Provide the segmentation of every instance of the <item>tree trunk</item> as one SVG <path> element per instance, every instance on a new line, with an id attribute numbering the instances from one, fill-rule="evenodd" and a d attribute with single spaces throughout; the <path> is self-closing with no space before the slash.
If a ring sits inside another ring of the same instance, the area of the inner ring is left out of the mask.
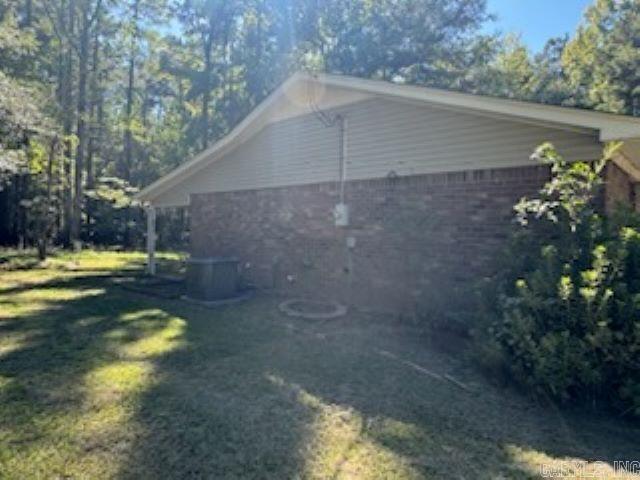
<path id="1" fill-rule="evenodd" d="M 25 208 L 20 204 L 18 200 L 16 212 L 16 227 L 18 243 L 18 249 L 22 251 L 25 247 L 26 239 L 25 237 L 26 227 Z M 17 181 L 16 184 L 17 199 L 21 199 L 26 198 L 26 174 L 21 173 L 16 176 Z"/>
<path id="2" fill-rule="evenodd" d="M 140 0 L 134 0 L 133 6 L 132 19 L 134 29 L 130 44 L 128 68 L 128 80 L 126 98 L 126 123 L 124 137 L 124 158 L 122 170 L 122 176 L 127 182 L 131 182 L 131 172 L 133 152 L 133 138 L 131 125 L 133 110 L 135 79 L 135 65 L 137 53 L 139 32 L 138 24 L 139 20 L 139 14 Z M 124 247 L 130 247 L 129 209 L 127 208 L 125 213 Z"/>
<path id="3" fill-rule="evenodd" d="M 208 147 L 209 137 L 209 107 L 211 99 L 211 90 L 210 86 L 212 71 L 212 63 L 211 59 L 214 33 L 213 32 L 213 25 L 210 25 L 210 29 L 205 36 L 204 47 L 204 90 L 202 100 L 202 114 L 201 118 L 202 128 L 202 146 L 203 150 Z"/>
<path id="4" fill-rule="evenodd" d="M 99 142 L 95 139 L 98 133 L 98 122 L 96 118 L 96 110 L 100 101 L 102 94 L 100 90 L 100 54 L 100 46 L 101 20 L 100 11 L 97 16 L 96 25 L 93 43 L 91 80 L 91 99 L 89 117 L 90 121 L 86 170 L 87 176 L 87 187 L 90 191 L 95 187 L 94 174 L 94 156 L 97 154 Z M 88 201 L 86 207 L 86 214 L 89 238 L 92 238 L 92 215 L 91 202 Z"/>
<path id="5" fill-rule="evenodd" d="M 75 110 L 73 106 L 74 73 L 73 48 L 69 39 L 73 37 L 75 29 L 75 0 L 69 0 L 67 11 L 61 13 L 61 30 L 67 32 L 67 36 L 64 40 L 64 74 L 60 77 L 63 112 L 63 131 L 66 138 L 63 167 L 64 175 L 64 185 L 62 197 L 63 202 L 62 219 L 63 244 L 67 247 L 71 246 L 71 234 L 73 191 L 72 162 L 73 158 L 72 143 L 69 138 L 72 133 Z"/>
<path id="6" fill-rule="evenodd" d="M 53 176 L 53 167 L 58 138 L 54 137 L 51 141 L 48 155 L 46 172 L 47 176 L 46 185 L 46 199 L 41 218 L 42 223 L 43 221 L 42 230 L 38 232 L 39 236 L 37 240 L 38 259 L 43 262 L 46 259 L 48 251 L 48 245 L 54 220 L 50 215 L 49 208 L 52 202 Z"/>
<path id="7" fill-rule="evenodd" d="M 84 4 L 82 8 L 82 23 L 80 27 L 80 34 L 78 80 L 77 125 L 77 131 L 78 143 L 76 152 L 76 156 L 74 182 L 74 195 L 71 228 L 71 240 L 75 250 L 79 250 L 80 246 L 81 219 L 82 215 L 83 199 L 83 177 L 85 157 L 87 149 L 88 138 L 86 125 L 87 105 L 87 82 L 89 67 L 90 20 L 88 4 Z"/>
<path id="8" fill-rule="evenodd" d="M 135 79 L 135 65 L 139 32 L 138 30 L 139 12 L 139 8 L 140 0 L 135 0 L 133 4 L 132 19 L 134 26 L 134 31 L 131 39 L 129 48 L 128 71 L 128 78 L 126 96 L 126 105 L 125 109 L 126 117 L 126 121 L 124 137 L 124 159 L 122 171 L 123 178 L 128 181 L 130 180 L 132 159 L 133 139 L 131 125 L 133 108 Z"/>
<path id="9" fill-rule="evenodd" d="M 62 80 L 64 76 L 65 68 L 65 56 L 61 47 L 58 53 L 57 70 L 55 75 L 57 79 L 56 92 L 56 100 L 58 105 L 64 105 L 64 96 L 62 84 Z M 58 208 L 57 219 L 58 232 L 63 232 L 63 217 L 62 212 Z M 58 190 L 58 198 L 57 200 L 60 206 L 64 206 L 64 188 Z M 61 178 L 64 178 L 63 164 L 59 173 Z"/>

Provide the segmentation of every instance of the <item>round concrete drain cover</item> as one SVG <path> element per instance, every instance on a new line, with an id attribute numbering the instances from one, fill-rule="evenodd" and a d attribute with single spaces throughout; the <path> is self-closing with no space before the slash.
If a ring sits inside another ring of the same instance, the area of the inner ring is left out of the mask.
<path id="1" fill-rule="evenodd" d="M 307 319 L 333 319 L 345 315 L 347 311 L 347 307 L 336 302 L 325 302 L 297 299 L 293 299 L 280 303 L 279 310 L 289 316 Z"/>

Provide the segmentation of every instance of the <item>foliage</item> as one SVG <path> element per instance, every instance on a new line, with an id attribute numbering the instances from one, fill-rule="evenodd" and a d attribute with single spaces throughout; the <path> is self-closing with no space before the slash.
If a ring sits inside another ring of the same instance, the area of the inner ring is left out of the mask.
<path id="1" fill-rule="evenodd" d="M 46 110 L 47 101 L 42 86 L 25 78 L 15 78 L 20 74 L 26 78 L 31 71 L 28 67 L 37 49 L 38 43 L 33 29 L 20 27 L 13 4 L 9 2 L 0 16 L 0 64 L 4 68 L 0 72 L 0 191 L 8 187 L 13 181 L 21 185 L 21 200 L 16 208 L 23 211 L 23 238 L 30 238 L 37 245 L 40 258 L 44 258 L 48 244 L 53 236 L 53 228 L 58 210 L 56 199 L 52 197 L 53 190 L 58 186 L 53 172 L 57 170 L 57 140 L 55 123 Z"/>
<path id="2" fill-rule="evenodd" d="M 90 227 L 85 237 L 90 243 L 100 245 L 125 245 L 127 233 L 137 239 L 142 239 L 143 235 L 140 211 L 136 209 L 140 204 L 132 197 L 138 190 L 123 179 L 116 177 L 99 177 L 94 188 L 85 192 L 90 206 L 91 217 L 88 222 Z"/>
<path id="3" fill-rule="evenodd" d="M 59 138 L 54 183 L 59 186 L 53 193 L 56 208 L 53 237 L 67 246 L 116 238 L 131 248 L 138 233 L 140 213 L 135 206 L 124 209 L 84 194 L 84 190 L 96 192 L 102 177 L 118 178 L 137 189 L 159 178 L 227 133 L 294 70 L 308 69 L 550 103 L 572 105 L 631 114 L 638 114 L 639 6 L 634 0 L 598 0 L 588 11 L 575 37 L 550 39 L 542 52 L 533 55 L 516 35 L 482 35 L 483 28 L 493 18 L 484 0 L 324 0 L 241 0 L 230 2 L 219 0 L 7 0 L 0 3 L 0 170 L 5 172 L 3 185 L 11 197 L 31 201 L 35 191 L 47 186 L 46 175 L 32 175 L 27 166 L 30 145 Z M 23 213 L 16 201 L 8 211 L 0 212 L 0 224 L 11 224 L 11 232 L 0 232 L 0 242 L 21 238 L 34 241 L 31 221 L 16 221 Z M 108 227 L 101 219 L 116 218 L 113 235 L 95 230 Z M 167 230 L 178 231 L 180 222 Z"/>
<path id="4" fill-rule="evenodd" d="M 42 113 L 34 100 L 37 95 L 33 90 L 21 85 L 15 80 L 7 76 L 0 71 L 0 188 L 3 176 L 15 173 L 27 167 L 27 152 L 31 138 L 45 131 L 48 127 L 46 118 Z"/>
<path id="5" fill-rule="evenodd" d="M 545 144 L 536 151 L 535 157 L 551 168 L 551 179 L 534 198 L 521 200 L 515 207 L 518 226 L 502 272 L 493 282 L 489 325 L 480 332 L 481 341 L 497 350 L 490 353 L 502 358 L 512 375 L 539 392 L 564 401 L 602 401 L 640 415 L 639 375 L 640 327 L 640 219 L 627 212 L 620 211 L 616 216 L 606 220 L 600 216 L 596 207 L 604 160 L 594 164 L 566 162 L 551 145 Z"/>
<path id="6" fill-rule="evenodd" d="M 304 31 L 310 33 L 301 46 L 307 53 L 323 59 L 324 68 L 329 71 L 365 77 L 389 79 L 400 78 L 411 83 L 447 86 L 458 73 L 459 62 L 481 25 L 491 17 L 486 12 L 486 2 L 482 0 L 410 0 L 398 2 L 392 0 L 368 1 L 355 1 L 334 0 L 326 2 L 319 10 L 316 2 L 302 2 L 302 18 L 310 25 Z"/>
<path id="7" fill-rule="evenodd" d="M 113 206 L 114 209 L 120 209 L 134 206 L 138 204 L 132 197 L 138 190 L 137 188 L 130 186 L 128 182 L 120 178 L 114 177 L 99 177 L 95 189 L 84 192 L 88 197 L 94 200 L 107 203 Z"/>
<path id="8" fill-rule="evenodd" d="M 52 123 L 41 107 L 43 100 L 41 93 L 34 85 L 15 77 L 18 73 L 23 72 L 32 59 L 37 47 L 37 42 L 33 30 L 20 28 L 13 3 L 9 2 L 4 8 L 0 8 L 0 189 L 8 176 L 25 168 L 27 160 L 26 155 L 31 138 L 46 133 L 52 129 Z"/>
<path id="9" fill-rule="evenodd" d="M 40 259 L 44 260 L 47 254 L 49 244 L 53 239 L 57 217 L 60 207 L 57 194 L 62 187 L 60 178 L 53 173 L 59 170 L 62 159 L 60 152 L 60 142 L 56 136 L 44 144 L 37 140 L 31 140 L 28 151 L 28 167 L 27 174 L 29 179 L 27 191 L 20 203 L 20 207 L 25 210 L 26 229 L 37 248 Z"/>
<path id="10" fill-rule="evenodd" d="M 640 49 L 637 41 L 640 36 L 640 3 L 634 0 L 598 0 L 586 11 L 585 20 L 578 30 L 575 37 L 568 43 L 562 58 L 571 90 L 575 92 L 572 100 L 576 104 L 599 110 L 636 115 L 640 115 L 640 70 L 638 66 L 640 59 Z"/>
<path id="11" fill-rule="evenodd" d="M 33 58 L 37 51 L 38 43 L 34 30 L 19 23 L 14 1 L 9 0 L 4 7 L 0 7 L 0 63 L 4 71 L 15 75 L 29 71 L 29 66 Z"/>

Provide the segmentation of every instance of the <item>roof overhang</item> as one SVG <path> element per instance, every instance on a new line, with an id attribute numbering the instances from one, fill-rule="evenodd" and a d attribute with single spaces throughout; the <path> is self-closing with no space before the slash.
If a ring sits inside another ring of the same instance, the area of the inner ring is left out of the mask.
<path id="1" fill-rule="evenodd" d="M 459 92 L 364 79 L 331 75 L 318 75 L 317 80 L 332 86 L 361 90 L 380 95 L 412 100 L 433 105 L 452 108 L 453 107 L 482 114 L 492 114 L 525 120 L 597 130 L 601 141 L 621 140 L 640 137 L 640 119 L 633 117 L 568 107 L 563 107 Z"/>
<path id="2" fill-rule="evenodd" d="M 296 96 L 316 96 L 326 88 L 337 88 L 355 95 L 378 96 L 443 108 L 459 110 L 480 115 L 507 118 L 524 122 L 545 124 L 570 129 L 583 129 L 598 132 L 600 141 L 633 140 L 634 144 L 640 137 L 640 119 L 632 117 L 567 107 L 562 107 L 452 91 L 337 75 L 296 73 L 271 94 L 228 134 L 210 147 L 145 188 L 136 195 L 137 200 L 151 203 L 163 193 L 221 157 L 251 137 L 265 126 L 280 118 L 277 114 L 278 105 Z M 308 104 L 299 103 L 300 108 L 310 110 Z"/>

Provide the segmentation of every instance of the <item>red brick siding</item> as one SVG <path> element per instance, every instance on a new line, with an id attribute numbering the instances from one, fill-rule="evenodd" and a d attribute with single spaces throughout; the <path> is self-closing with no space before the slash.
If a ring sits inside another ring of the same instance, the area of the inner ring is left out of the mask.
<path id="1" fill-rule="evenodd" d="M 193 195 L 191 199 L 191 221 L 192 255 L 197 256 L 231 255 L 241 258 L 246 279 L 260 287 L 274 288 L 295 295 L 334 298 L 350 304 L 374 309 L 412 311 L 446 295 L 451 286 L 478 279 L 490 272 L 493 259 L 504 244 L 513 214 L 513 205 L 520 197 L 536 192 L 548 177 L 547 168 L 525 167 L 347 182 L 346 201 L 350 209 L 350 227 L 337 229 L 333 224 L 332 210 L 338 199 L 336 184 L 331 183 L 257 190 Z M 354 249 L 347 248 L 347 237 L 356 238 Z"/>
<path id="2" fill-rule="evenodd" d="M 633 206 L 635 202 L 634 188 L 629 175 L 625 172 L 613 162 L 609 162 L 606 167 L 605 174 L 605 180 L 606 184 L 605 193 L 605 209 L 607 213 L 612 213 L 620 204 Z"/>

